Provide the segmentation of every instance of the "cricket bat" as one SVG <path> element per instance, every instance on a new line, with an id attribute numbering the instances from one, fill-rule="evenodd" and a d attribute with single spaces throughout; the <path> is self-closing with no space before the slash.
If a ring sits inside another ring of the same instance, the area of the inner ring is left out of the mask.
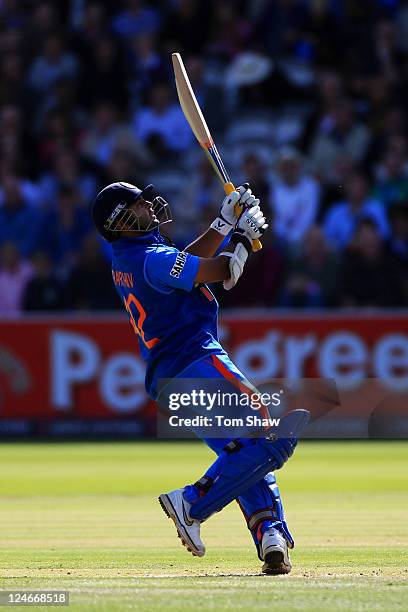
<path id="1" fill-rule="evenodd" d="M 194 93 L 192 88 L 180 54 L 178 53 L 172 53 L 172 59 L 177 91 L 181 107 L 186 118 L 196 138 L 206 154 L 216 173 L 223 185 L 226 195 L 230 194 L 235 188 L 229 177 L 209 130 Z M 262 245 L 259 240 L 253 240 L 253 251 L 257 251 L 261 249 Z M 234 211 L 237 217 L 242 213 L 242 207 L 237 204 Z"/>

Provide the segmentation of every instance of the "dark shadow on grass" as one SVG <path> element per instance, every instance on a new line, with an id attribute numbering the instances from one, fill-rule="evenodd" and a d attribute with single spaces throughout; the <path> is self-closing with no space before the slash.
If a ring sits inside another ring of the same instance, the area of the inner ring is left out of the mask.
<path id="1" fill-rule="evenodd" d="M 147 576 L 135 576 L 132 578 L 139 579 L 151 579 L 174 580 L 185 579 L 189 580 L 193 580 L 199 578 L 212 578 L 216 579 L 220 578 L 241 577 L 260 577 L 271 578 L 268 576 L 259 572 L 260 573 L 231 573 L 209 574 L 178 575 L 170 576 L 151 575 Z"/>

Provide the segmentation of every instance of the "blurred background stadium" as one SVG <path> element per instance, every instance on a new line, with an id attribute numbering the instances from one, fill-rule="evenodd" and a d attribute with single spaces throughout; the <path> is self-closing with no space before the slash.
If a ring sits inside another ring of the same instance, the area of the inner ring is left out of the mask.
<path id="1" fill-rule="evenodd" d="M 235 184 L 248 180 L 271 221 L 262 252 L 251 259 L 247 272 L 233 292 L 218 291 L 224 340 L 238 364 L 253 378 L 269 376 L 334 376 L 347 370 L 349 376 L 406 376 L 408 359 L 408 199 L 408 2 L 401 0 L 240 0 L 84 1 L 1 0 L 0 5 L 0 393 L 1 432 L 6 435 L 90 433 L 89 422 L 98 417 L 101 436 L 119 419 L 117 432 L 133 435 L 151 432 L 151 410 L 143 391 L 143 367 L 137 356 L 136 342 L 122 312 L 110 278 L 110 247 L 96 236 L 89 219 L 89 203 L 103 185 L 120 179 L 142 186 L 152 181 L 172 205 L 176 222 L 167 228 L 178 247 L 183 247 L 215 218 L 223 193 L 180 110 L 171 67 L 171 51 L 181 51 L 197 95 Z M 251 332 L 242 336 L 242 317 Z M 47 421 L 57 419 L 51 431 Z"/>

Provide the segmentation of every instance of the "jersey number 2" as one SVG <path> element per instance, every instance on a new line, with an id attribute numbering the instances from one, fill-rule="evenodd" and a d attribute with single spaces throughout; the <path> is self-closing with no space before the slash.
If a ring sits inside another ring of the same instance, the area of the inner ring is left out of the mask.
<path id="1" fill-rule="evenodd" d="M 160 338 L 154 338 L 150 340 L 146 340 L 143 329 L 143 325 L 146 318 L 146 313 L 140 302 L 137 299 L 132 293 L 129 293 L 127 299 L 124 299 L 125 308 L 129 314 L 131 324 L 136 334 L 139 335 L 145 346 L 149 349 L 153 348 L 156 344 L 160 342 Z M 137 311 L 138 315 L 137 322 L 136 321 L 132 305 L 134 306 Z"/>

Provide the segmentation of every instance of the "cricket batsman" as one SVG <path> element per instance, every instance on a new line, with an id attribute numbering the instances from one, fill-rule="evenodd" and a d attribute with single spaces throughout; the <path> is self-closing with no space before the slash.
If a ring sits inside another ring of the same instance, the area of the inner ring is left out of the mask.
<path id="1" fill-rule="evenodd" d="M 128 183 L 116 182 L 101 190 L 92 204 L 92 217 L 98 231 L 113 246 L 112 277 L 117 291 L 130 318 L 131 325 L 138 337 L 142 357 L 146 363 L 146 388 L 149 395 L 157 400 L 159 379 L 190 378 L 235 380 L 243 385 L 247 384 L 245 377 L 232 362 L 218 340 L 217 323 L 218 304 L 207 283 L 223 282 L 224 290 L 231 290 L 243 274 L 246 261 L 252 254 L 252 241 L 260 238 L 268 226 L 257 199 L 247 184 L 237 189 L 223 199 L 218 216 L 206 231 L 181 252 L 160 234 L 160 226 L 172 220 L 169 204 L 149 185 L 142 189 Z M 296 437 L 269 439 L 267 435 L 255 438 L 229 439 L 204 439 L 218 457 L 205 474 L 194 483 L 161 495 L 159 500 L 164 511 L 174 522 L 182 542 L 193 555 L 203 557 L 206 551 L 199 532 L 202 522 L 231 502 L 237 500 L 253 538 L 264 574 L 287 574 L 291 569 L 288 549 L 295 545 L 286 523 L 279 492 L 273 472 L 283 466 L 293 453 L 296 443 Z M 237 203 L 243 208 L 238 220 L 233 210 Z M 217 251 L 224 241 L 228 245 L 216 256 Z"/>

